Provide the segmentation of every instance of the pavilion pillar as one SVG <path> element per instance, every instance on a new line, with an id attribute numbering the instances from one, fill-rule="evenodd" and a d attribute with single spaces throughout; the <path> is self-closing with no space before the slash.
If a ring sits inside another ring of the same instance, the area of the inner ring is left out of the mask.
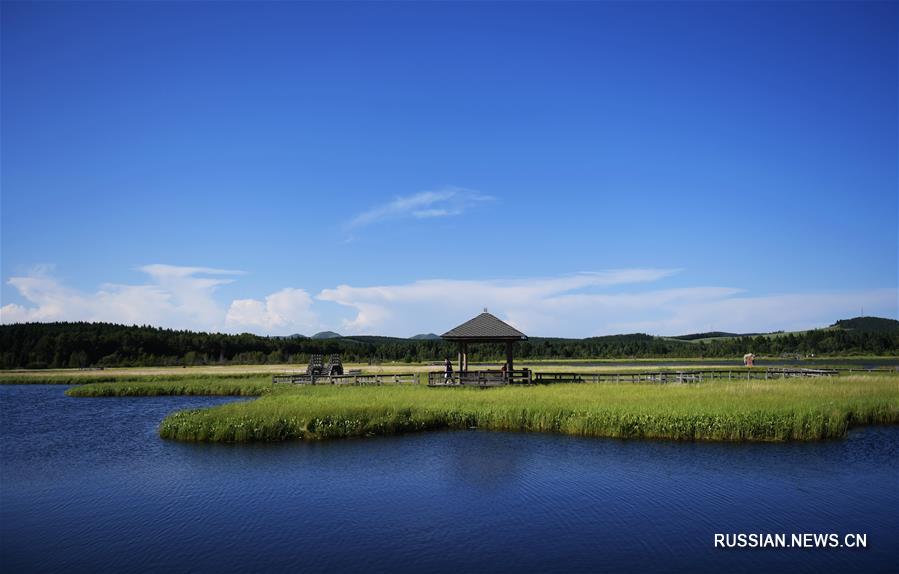
<path id="1" fill-rule="evenodd" d="M 510 376 L 513 369 L 513 341 L 506 341 L 506 355 L 507 369 Z"/>
<path id="2" fill-rule="evenodd" d="M 468 370 L 468 362 L 469 364 L 468 357 L 468 344 L 464 342 L 463 347 L 463 362 L 464 364 L 463 369 L 466 373 Z"/>
<path id="3" fill-rule="evenodd" d="M 463 366 L 464 365 L 463 361 L 464 353 L 464 343 L 459 343 L 458 362 L 458 371 L 460 374 L 464 371 Z"/>

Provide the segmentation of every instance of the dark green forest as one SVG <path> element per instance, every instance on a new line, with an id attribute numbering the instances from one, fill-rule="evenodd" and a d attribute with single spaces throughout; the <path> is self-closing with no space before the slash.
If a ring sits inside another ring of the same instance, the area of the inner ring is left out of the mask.
<path id="1" fill-rule="evenodd" d="M 316 339 L 301 337 L 266 337 L 249 334 L 237 335 L 181 331 L 144 326 L 127 326 L 103 323 L 31 323 L 0 326 L 0 368 L 64 368 L 230 364 L 257 364 L 306 363 L 312 353 L 339 353 L 344 361 L 365 363 L 438 361 L 456 354 L 455 346 L 439 340 L 363 336 Z M 899 321 L 866 317 L 842 321 L 832 327 L 800 333 L 738 336 L 700 340 L 698 335 L 688 335 L 683 338 L 664 338 L 641 334 L 605 336 L 582 339 L 532 338 L 518 345 L 515 356 L 522 359 L 658 358 L 674 357 L 707 358 L 741 357 L 746 351 L 765 356 L 796 356 L 899 355 Z M 499 346 L 477 345 L 471 348 L 471 361 L 498 361 L 505 355 Z"/>

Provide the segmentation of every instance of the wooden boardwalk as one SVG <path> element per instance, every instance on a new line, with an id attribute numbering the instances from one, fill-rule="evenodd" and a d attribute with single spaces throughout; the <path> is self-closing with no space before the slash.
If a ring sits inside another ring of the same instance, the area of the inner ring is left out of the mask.
<path id="1" fill-rule="evenodd" d="M 830 369 L 768 368 L 766 369 L 710 369 L 667 371 L 633 372 L 559 373 L 540 372 L 534 374 L 533 383 L 538 384 L 565 383 L 639 383 L 643 382 L 658 383 L 689 383 L 716 380 L 728 380 L 732 381 L 780 379 L 791 378 L 828 377 L 836 375 L 838 371 Z"/>
<path id="2" fill-rule="evenodd" d="M 833 369 L 772 368 L 765 369 L 709 369 L 666 371 L 622 372 L 538 372 L 514 373 L 509 380 L 501 372 L 477 371 L 462 373 L 461 378 L 457 373 L 448 383 L 443 372 L 428 372 L 428 387 L 457 387 L 462 386 L 489 387 L 528 384 L 579 383 L 692 383 L 716 380 L 740 381 L 797 378 L 831 377 L 839 373 Z"/>
<path id="3" fill-rule="evenodd" d="M 285 383 L 311 385 L 371 385 L 394 384 L 420 384 L 420 377 L 418 373 L 378 374 L 365 374 L 354 372 L 342 375 L 323 375 L 293 374 L 273 375 L 272 384 L 281 384 Z"/>
<path id="4" fill-rule="evenodd" d="M 514 370 L 509 374 L 499 370 L 468 371 L 459 373 L 454 372 L 448 381 L 444 372 L 428 372 L 428 387 L 457 387 L 461 386 L 484 387 L 492 387 L 505 386 L 511 384 L 532 384 L 533 372 L 527 369 Z"/>
<path id="5" fill-rule="evenodd" d="M 432 387 L 472 387 L 485 388 L 515 385 L 567 383 L 694 383 L 708 381 L 734 381 L 829 377 L 840 374 L 897 373 L 897 369 L 844 369 L 777 368 L 703 369 L 629 372 L 534 372 L 528 369 L 514 370 L 510 376 L 498 370 L 471 371 L 460 373 L 455 372 L 448 382 L 443 371 L 427 372 L 427 386 Z M 273 384 L 340 385 L 421 384 L 421 373 L 365 374 L 355 370 L 343 375 L 280 374 L 272 377 Z"/>

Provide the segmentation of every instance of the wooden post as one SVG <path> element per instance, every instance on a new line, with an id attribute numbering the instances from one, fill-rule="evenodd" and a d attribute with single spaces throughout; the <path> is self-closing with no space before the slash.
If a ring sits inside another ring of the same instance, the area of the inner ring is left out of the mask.
<path id="1" fill-rule="evenodd" d="M 513 342 L 507 340 L 506 345 L 506 353 L 507 373 L 510 377 L 514 367 L 513 366 Z"/>

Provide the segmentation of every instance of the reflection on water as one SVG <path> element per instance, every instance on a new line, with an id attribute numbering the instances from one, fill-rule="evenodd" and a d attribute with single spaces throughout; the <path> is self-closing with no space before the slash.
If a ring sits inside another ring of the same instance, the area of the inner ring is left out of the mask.
<path id="1" fill-rule="evenodd" d="M 461 435 L 448 442 L 444 456 L 444 465 L 455 481 L 464 485 L 484 491 L 492 491 L 504 489 L 506 484 L 517 481 L 521 475 L 523 467 L 527 466 L 532 453 L 525 449 L 517 448 L 514 435 L 501 434 L 493 437 L 495 441 L 489 449 L 482 448 L 483 439 L 480 432 L 470 431 L 466 437 L 464 433 L 452 433 Z"/>
<path id="2" fill-rule="evenodd" d="M 214 404 L 232 399 L 185 397 L 82 399 L 66 398 L 61 387 L 0 386 L 0 456 L 0 568 L 4 571 L 196 571 L 229 572 L 273 570 L 394 572 L 541 571 L 733 571 L 852 572 L 893 571 L 899 552 L 899 427 L 856 430 L 844 441 L 788 444 L 729 444 L 602 440 L 559 436 L 461 431 L 309 444 L 229 445 L 187 444 L 161 441 L 155 432 L 159 421 L 171 410 Z M 715 550 L 712 537 L 718 532 L 805 532 L 868 533 L 867 550 Z"/>

